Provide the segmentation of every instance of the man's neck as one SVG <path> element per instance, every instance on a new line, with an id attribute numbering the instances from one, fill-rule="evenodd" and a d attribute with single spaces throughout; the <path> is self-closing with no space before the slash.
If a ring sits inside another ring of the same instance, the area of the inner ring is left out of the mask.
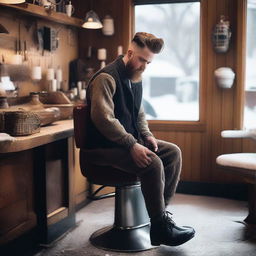
<path id="1" fill-rule="evenodd" d="M 126 65 L 128 61 L 128 57 L 126 53 L 122 59 L 125 65 Z"/>

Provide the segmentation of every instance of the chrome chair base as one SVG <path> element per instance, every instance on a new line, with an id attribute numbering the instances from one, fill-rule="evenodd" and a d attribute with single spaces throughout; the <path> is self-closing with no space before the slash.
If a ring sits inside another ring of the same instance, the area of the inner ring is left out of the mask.
<path id="1" fill-rule="evenodd" d="M 150 225 L 148 224 L 142 227 L 127 229 L 123 229 L 117 228 L 113 226 L 109 226 L 101 229 L 93 233 L 90 238 L 91 243 L 96 247 L 102 249 L 113 251 L 130 252 L 134 252 L 147 250 L 152 249 L 157 247 L 151 245 L 149 233 L 150 229 Z"/>
<path id="2" fill-rule="evenodd" d="M 151 249 L 156 247 L 151 245 L 150 236 L 150 220 L 146 208 L 144 200 L 141 189 L 140 183 L 118 187 L 116 187 L 115 206 L 115 212 L 114 225 L 103 228 L 93 233 L 90 238 L 91 243 L 96 247 L 107 250 L 116 251 L 127 252 L 131 252 L 142 251 Z"/>

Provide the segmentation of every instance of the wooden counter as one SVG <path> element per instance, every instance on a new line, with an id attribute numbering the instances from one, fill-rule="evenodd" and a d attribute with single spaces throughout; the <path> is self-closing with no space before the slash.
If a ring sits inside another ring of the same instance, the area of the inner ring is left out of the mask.
<path id="1" fill-rule="evenodd" d="M 56 141 L 65 138 L 73 136 L 73 120 L 63 120 L 55 122 L 53 124 L 43 127 L 41 127 L 40 132 L 32 135 L 15 137 L 15 141 L 12 142 L 8 141 L 4 142 L 0 142 L 0 153 L 7 153 L 23 151 Z"/>
<path id="2" fill-rule="evenodd" d="M 73 120 L 62 120 L 45 127 L 42 127 L 40 132 L 29 136 L 15 137 L 15 141 L 11 142 L 0 142 L 0 247 L 14 241 L 32 232 L 32 238 L 35 243 L 50 243 L 69 229 L 75 225 L 75 207 L 74 184 L 74 151 L 73 126 Z"/>

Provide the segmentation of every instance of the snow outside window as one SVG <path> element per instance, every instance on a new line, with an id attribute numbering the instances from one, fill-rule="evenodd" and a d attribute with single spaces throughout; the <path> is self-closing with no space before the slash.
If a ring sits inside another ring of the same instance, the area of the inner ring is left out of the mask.
<path id="1" fill-rule="evenodd" d="M 156 54 L 152 62 L 147 67 L 143 75 L 143 104 L 148 119 L 163 120 L 199 121 L 199 53 L 200 31 L 200 2 L 194 2 L 192 3 L 163 4 L 135 5 L 135 28 L 136 32 L 148 32 L 164 39 L 165 43 L 164 49 L 160 54 Z"/>

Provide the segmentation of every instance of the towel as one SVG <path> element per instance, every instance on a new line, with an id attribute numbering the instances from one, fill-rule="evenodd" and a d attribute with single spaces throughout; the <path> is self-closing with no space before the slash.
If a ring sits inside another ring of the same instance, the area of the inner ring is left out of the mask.
<path id="1" fill-rule="evenodd" d="M 0 133 L 0 142 L 11 142 L 16 140 L 16 138 L 9 135 L 10 134 L 4 133 Z"/>

